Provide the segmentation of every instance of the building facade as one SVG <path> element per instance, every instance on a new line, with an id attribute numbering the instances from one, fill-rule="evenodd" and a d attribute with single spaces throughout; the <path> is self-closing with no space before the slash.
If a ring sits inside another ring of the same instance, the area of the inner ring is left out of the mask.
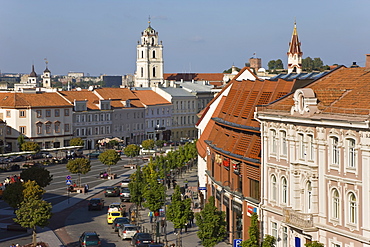
<path id="1" fill-rule="evenodd" d="M 276 246 L 280 247 L 291 246 L 304 246 L 305 242 L 318 241 L 331 247 L 370 246 L 370 223 L 367 219 L 370 204 L 369 195 L 370 154 L 369 103 L 370 77 L 368 73 L 369 68 L 351 68 L 339 67 L 327 75 L 305 87 L 297 90 L 283 99 L 272 104 L 257 108 L 256 117 L 261 124 L 262 148 L 263 152 L 262 165 L 262 177 L 263 189 L 261 198 L 261 218 L 263 234 L 268 234 L 273 236 L 278 240 Z"/>

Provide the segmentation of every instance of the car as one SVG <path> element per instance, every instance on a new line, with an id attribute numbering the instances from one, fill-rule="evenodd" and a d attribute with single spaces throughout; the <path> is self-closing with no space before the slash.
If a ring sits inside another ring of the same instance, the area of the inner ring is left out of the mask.
<path id="1" fill-rule="evenodd" d="M 88 209 L 89 211 L 94 209 L 101 210 L 104 208 L 104 200 L 101 198 L 91 198 L 88 204 Z"/>
<path id="2" fill-rule="evenodd" d="M 124 217 L 126 213 L 126 205 L 116 202 L 112 203 L 108 206 L 108 212 L 116 211 L 120 211 Z"/>
<path id="3" fill-rule="evenodd" d="M 146 247 L 150 245 L 148 244 L 153 244 L 154 242 L 152 237 L 151 234 L 147 233 L 139 232 L 134 235 L 131 240 L 131 245 L 138 247 Z"/>
<path id="4" fill-rule="evenodd" d="M 162 243 L 155 243 L 153 244 L 149 244 L 148 247 L 164 247 L 164 244 Z"/>
<path id="5" fill-rule="evenodd" d="M 112 230 L 113 228 L 115 232 L 124 225 L 126 224 L 130 224 L 130 222 L 129 218 L 125 217 L 119 217 L 114 219 L 112 225 Z"/>
<path id="6" fill-rule="evenodd" d="M 127 239 L 131 239 L 135 234 L 139 232 L 138 227 L 136 225 L 130 224 L 125 224 L 119 228 L 118 229 L 118 236 L 123 240 Z"/>
<path id="7" fill-rule="evenodd" d="M 118 187 L 114 187 L 110 186 L 111 187 L 107 187 L 104 191 L 104 196 L 107 197 L 112 197 L 110 196 L 116 197 L 120 195 L 120 191 Z"/>
<path id="8" fill-rule="evenodd" d="M 98 158 L 98 156 L 103 152 L 99 151 L 95 151 L 97 152 L 92 152 L 87 154 L 87 157 L 91 159 L 94 158 Z"/>
<path id="9" fill-rule="evenodd" d="M 80 247 L 83 246 L 100 247 L 101 247 L 101 241 L 98 234 L 95 232 L 85 232 L 80 236 L 79 241 L 79 245 Z"/>
<path id="10" fill-rule="evenodd" d="M 121 183 L 121 187 L 128 187 L 129 184 L 131 180 L 132 179 L 126 178 L 122 180 Z"/>
<path id="11" fill-rule="evenodd" d="M 107 222 L 108 224 L 112 224 L 115 218 L 122 217 L 122 213 L 119 211 L 110 211 L 112 212 L 108 212 L 107 215 Z"/>
<path id="12" fill-rule="evenodd" d="M 122 189 L 121 187 L 120 198 L 122 202 L 125 201 L 130 201 L 130 189 L 127 187 L 123 187 Z"/>

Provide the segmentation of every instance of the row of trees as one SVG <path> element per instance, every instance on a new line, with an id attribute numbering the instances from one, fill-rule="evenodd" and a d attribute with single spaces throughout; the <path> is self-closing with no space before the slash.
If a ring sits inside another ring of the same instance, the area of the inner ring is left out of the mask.
<path id="1" fill-rule="evenodd" d="M 307 57 L 302 59 L 302 71 L 308 72 L 317 71 L 323 71 L 329 69 L 329 66 L 324 64 L 321 58 L 315 58 Z M 271 71 L 279 70 L 283 70 L 284 69 L 284 65 L 281 59 L 276 59 L 278 60 L 270 60 L 268 63 L 268 69 Z"/>

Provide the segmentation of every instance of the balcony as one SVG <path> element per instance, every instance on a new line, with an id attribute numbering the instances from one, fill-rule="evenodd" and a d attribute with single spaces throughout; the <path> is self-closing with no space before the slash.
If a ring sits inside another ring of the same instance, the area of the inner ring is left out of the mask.
<path id="1" fill-rule="evenodd" d="M 314 231 L 317 229 L 314 227 L 313 218 L 313 214 L 302 213 L 288 208 L 284 208 L 283 211 L 284 221 L 285 223 L 305 231 Z"/>

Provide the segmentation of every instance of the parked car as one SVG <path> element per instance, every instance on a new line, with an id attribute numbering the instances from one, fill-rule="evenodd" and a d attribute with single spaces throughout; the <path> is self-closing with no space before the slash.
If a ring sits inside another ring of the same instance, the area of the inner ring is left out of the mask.
<path id="1" fill-rule="evenodd" d="M 113 203 L 111 203 L 108 207 L 108 212 L 116 211 L 120 211 L 124 217 L 126 214 L 126 205 L 116 202 Z"/>
<path id="2" fill-rule="evenodd" d="M 149 244 L 153 244 L 154 242 L 151 235 L 152 234 L 140 232 L 134 235 L 131 240 L 131 245 L 138 247 L 148 247 Z"/>
<path id="3" fill-rule="evenodd" d="M 92 152 L 87 154 L 87 157 L 91 159 L 94 158 L 98 158 L 98 156 L 103 152 L 99 151 L 95 151 L 97 152 Z"/>
<path id="4" fill-rule="evenodd" d="M 127 239 L 131 239 L 135 234 L 139 232 L 138 227 L 136 225 L 130 224 L 124 224 L 122 227 L 118 228 L 118 236 L 123 240 Z"/>
<path id="5" fill-rule="evenodd" d="M 121 187 L 120 198 L 122 202 L 125 201 L 130 201 L 130 189 L 127 187 L 123 187 L 122 189 Z"/>
<path id="6" fill-rule="evenodd" d="M 125 217 L 119 217 L 114 219 L 112 225 L 112 230 L 113 228 L 115 232 L 124 225 L 126 224 L 130 224 L 130 222 L 129 218 Z"/>
<path id="7" fill-rule="evenodd" d="M 12 157 L 12 162 L 18 162 L 26 160 L 25 156 L 19 155 L 21 156 L 18 156 Z"/>
<path id="8" fill-rule="evenodd" d="M 118 187 L 107 187 L 104 192 L 104 196 L 106 197 L 110 197 L 112 196 L 116 197 L 120 195 L 120 191 Z"/>
<path id="9" fill-rule="evenodd" d="M 94 209 L 101 210 L 104 208 L 104 200 L 101 198 L 94 198 L 90 199 L 90 200 L 88 204 L 88 209 L 89 211 Z"/>
<path id="10" fill-rule="evenodd" d="M 97 247 L 101 247 L 101 241 L 98 234 L 95 232 L 85 232 L 80 236 L 79 241 L 79 246 L 86 246 Z"/>
<path id="11" fill-rule="evenodd" d="M 121 187 L 128 187 L 129 184 L 131 180 L 130 178 L 126 178 L 122 180 L 121 183 Z"/>
<path id="12" fill-rule="evenodd" d="M 113 212 L 108 212 L 107 215 L 107 222 L 108 224 L 112 224 L 115 218 L 122 217 L 122 215 L 120 211 L 111 211 Z"/>

